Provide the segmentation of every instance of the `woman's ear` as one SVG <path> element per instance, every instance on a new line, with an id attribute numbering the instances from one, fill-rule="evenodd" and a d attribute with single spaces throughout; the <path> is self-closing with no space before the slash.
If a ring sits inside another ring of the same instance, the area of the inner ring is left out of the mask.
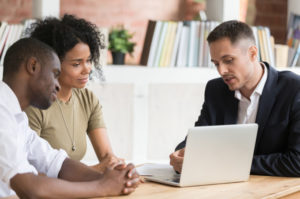
<path id="1" fill-rule="evenodd" d="M 27 60 L 26 65 L 26 71 L 31 75 L 32 75 L 36 74 L 40 72 L 40 68 L 41 68 L 39 63 L 37 59 L 35 57 L 31 57 Z"/>

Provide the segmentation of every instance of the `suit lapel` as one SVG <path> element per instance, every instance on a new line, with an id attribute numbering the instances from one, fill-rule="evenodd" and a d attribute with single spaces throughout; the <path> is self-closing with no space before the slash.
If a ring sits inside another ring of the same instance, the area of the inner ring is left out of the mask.
<path id="1" fill-rule="evenodd" d="M 234 97 L 234 91 L 230 91 L 228 88 L 228 95 L 222 100 L 224 100 L 226 105 L 225 104 L 224 110 L 225 108 L 224 114 L 225 112 L 224 119 L 224 124 L 236 124 L 237 120 L 238 106 L 239 100 Z"/>
<path id="2" fill-rule="evenodd" d="M 276 98 L 276 84 L 278 77 L 278 72 L 267 64 L 266 62 L 265 64 L 268 69 L 268 76 L 261 97 L 260 97 L 258 109 L 256 118 L 256 122 L 259 126 L 256 140 L 255 153 L 257 152 L 260 141 L 262 137 L 265 126 L 270 114 Z"/>

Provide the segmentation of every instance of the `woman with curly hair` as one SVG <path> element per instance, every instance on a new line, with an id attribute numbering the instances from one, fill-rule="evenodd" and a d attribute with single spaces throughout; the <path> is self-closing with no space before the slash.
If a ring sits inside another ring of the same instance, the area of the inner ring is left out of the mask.
<path id="1" fill-rule="evenodd" d="M 61 62 L 61 73 L 59 77 L 59 82 L 61 87 L 57 95 L 57 99 L 48 110 L 40 110 L 31 106 L 25 111 L 28 115 L 30 127 L 50 143 L 53 148 L 62 148 L 67 152 L 70 158 L 77 160 L 81 160 L 86 152 L 86 132 L 89 137 L 98 158 L 101 163 L 92 167 L 102 172 L 107 167 L 112 167 L 119 163 L 124 163 L 123 159 L 116 157 L 112 151 L 103 119 L 102 108 L 96 96 L 88 89 L 84 88 L 89 78 L 93 64 L 96 70 L 101 71 L 99 64 L 100 48 L 104 47 L 100 39 L 100 33 L 95 25 L 83 19 L 79 19 L 72 15 L 64 15 L 61 20 L 56 18 L 51 17 L 37 22 L 27 31 L 31 37 L 35 38 L 49 45 L 56 51 Z"/>

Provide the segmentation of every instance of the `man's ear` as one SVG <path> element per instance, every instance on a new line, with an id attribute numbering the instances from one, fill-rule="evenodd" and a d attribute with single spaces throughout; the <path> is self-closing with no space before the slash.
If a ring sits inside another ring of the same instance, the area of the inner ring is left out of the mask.
<path id="1" fill-rule="evenodd" d="M 249 53 L 251 61 L 255 61 L 258 60 L 258 50 L 256 46 L 255 45 L 251 45 L 253 46 L 250 46 L 249 51 Z"/>
<path id="2" fill-rule="evenodd" d="M 37 59 L 38 58 L 32 57 L 31 57 L 27 60 L 26 64 L 26 68 L 27 72 L 31 75 L 37 74 L 39 73 L 41 68 L 40 64 Z"/>

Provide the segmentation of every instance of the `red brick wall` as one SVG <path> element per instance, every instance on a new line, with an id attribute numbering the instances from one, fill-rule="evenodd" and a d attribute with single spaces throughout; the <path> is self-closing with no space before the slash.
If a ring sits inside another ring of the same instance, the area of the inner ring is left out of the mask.
<path id="1" fill-rule="evenodd" d="M 117 25 L 122 24 L 132 32 L 134 33 L 134 37 L 132 40 L 137 43 L 134 53 L 134 57 L 127 56 L 126 61 L 128 64 L 132 63 L 134 64 L 139 62 L 141 52 L 145 34 L 148 19 L 165 20 L 175 20 L 192 19 L 197 10 L 204 9 L 204 4 L 195 3 L 191 0 L 144 0 L 88 0 L 61 0 L 61 11 L 60 15 L 67 13 L 76 15 L 76 16 L 84 18 L 96 24 L 96 25 L 109 28 Z M 32 0 L 0 0 L 0 21 L 4 20 L 14 24 L 24 19 L 32 17 Z"/>
<path id="2" fill-rule="evenodd" d="M 200 9 L 204 9 L 206 5 L 196 3 L 191 0 L 108 0 L 61 0 L 61 16 L 65 13 L 75 14 L 79 17 L 85 18 L 98 25 L 98 26 L 109 27 L 122 24 L 131 31 L 135 33 L 134 36 L 133 41 L 137 42 L 133 58 L 127 56 L 127 63 L 138 63 L 140 57 L 148 19 L 167 20 L 173 20 L 192 19 L 195 13 Z M 258 25 L 269 26 L 272 34 L 275 38 L 275 43 L 285 43 L 286 37 L 287 11 L 287 0 L 256 0 L 256 16 L 254 25 Z M 0 0 L 0 21 L 4 20 L 13 23 L 17 23 L 24 19 L 32 17 L 32 0 Z M 247 0 L 241 0 L 241 2 L 247 2 Z"/>
<path id="3" fill-rule="evenodd" d="M 286 36 L 287 18 L 287 0 L 256 0 L 256 14 L 255 25 L 259 25 L 266 26 L 270 27 L 271 33 L 275 38 L 275 43 L 285 44 L 286 40 Z"/>
<path id="4" fill-rule="evenodd" d="M 18 23 L 24 19 L 33 17 L 32 16 L 32 0 L 0 0 L 0 21 L 6 21 L 10 23 Z"/>
<path id="5" fill-rule="evenodd" d="M 182 0 L 153 0 L 149 1 L 137 0 L 88 0 L 90 1 L 82 0 L 71 0 L 65 1 L 61 0 L 61 16 L 65 13 L 75 14 L 80 17 L 82 17 L 102 27 L 111 27 L 122 23 L 129 31 L 134 33 L 133 42 L 134 40 L 137 44 L 134 51 L 134 57 L 126 56 L 126 63 L 138 63 L 139 61 L 146 29 L 148 19 L 167 20 L 177 20 L 181 19 L 183 14 L 181 8 L 184 7 Z"/>
<path id="6" fill-rule="evenodd" d="M 115 26 L 119 24 L 124 24 L 125 28 L 129 29 L 134 35 L 133 39 L 137 44 L 134 51 L 134 57 L 126 56 L 126 63 L 138 63 L 142 49 L 148 20 L 150 19 L 161 20 L 177 20 L 190 19 L 198 9 L 204 9 L 203 3 L 201 5 L 191 2 L 194 0 L 146 0 L 101 0 L 103 1 L 95 0 L 71 0 L 65 1 L 61 0 L 61 15 L 68 13 L 75 14 L 80 17 L 82 17 L 98 25 L 98 26 L 109 27 Z M 109 55 L 109 60 L 111 59 Z"/>

